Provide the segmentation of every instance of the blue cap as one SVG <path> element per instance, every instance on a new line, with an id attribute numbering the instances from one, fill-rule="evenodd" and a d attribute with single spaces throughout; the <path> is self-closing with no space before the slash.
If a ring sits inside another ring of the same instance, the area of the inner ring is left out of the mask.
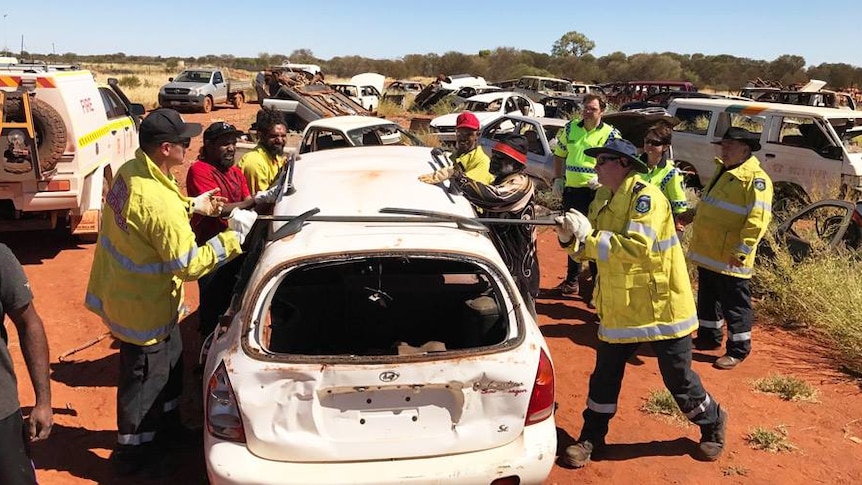
<path id="1" fill-rule="evenodd" d="M 595 157 L 601 154 L 609 153 L 618 156 L 628 159 L 631 163 L 635 170 L 641 173 L 645 173 L 649 170 L 647 164 L 638 157 L 637 150 L 635 146 L 627 140 L 620 138 L 614 138 L 608 140 L 604 146 L 585 149 L 584 154 L 591 157 Z"/>

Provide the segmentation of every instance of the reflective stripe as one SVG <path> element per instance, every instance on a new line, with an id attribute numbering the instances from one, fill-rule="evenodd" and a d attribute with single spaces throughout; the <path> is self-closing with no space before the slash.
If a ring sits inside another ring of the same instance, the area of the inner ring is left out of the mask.
<path id="1" fill-rule="evenodd" d="M 690 420 L 692 420 L 700 414 L 706 411 L 711 402 L 711 397 L 707 394 L 703 402 L 698 406 L 694 409 L 684 414 Z"/>
<path id="2" fill-rule="evenodd" d="M 166 401 L 163 405 L 163 411 L 165 412 L 169 412 L 174 410 L 178 408 L 179 406 L 179 399 L 172 399 L 174 400 Z"/>
<path id="3" fill-rule="evenodd" d="M 588 409 L 598 413 L 605 414 L 613 414 L 616 412 L 617 406 L 615 403 L 611 404 L 601 404 L 597 403 L 588 397 L 587 401 L 587 405 Z"/>
<path id="4" fill-rule="evenodd" d="M 677 172 L 676 168 L 674 168 L 669 171 L 661 181 L 659 185 L 659 187 L 663 190 L 668 182 L 670 181 Z"/>
<path id="5" fill-rule="evenodd" d="M 644 224 L 637 222 L 629 221 L 626 228 L 626 232 L 634 232 L 642 234 L 646 236 L 652 240 L 656 239 L 657 235 L 655 231 L 650 227 Z"/>
<path id="6" fill-rule="evenodd" d="M 725 322 L 723 319 L 717 321 L 713 321 L 700 319 L 699 322 L 699 327 L 701 328 L 720 329 L 724 326 Z"/>
<path id="7" fill-rule="evenodd" d="M 752 252 L 753 248 L 749 247 L 750 246 L 743 244 L 745 243 L 740 243 L 736 248 L 738 252 L 746 254 L 750 254 Z"/>
<path id="8" fill-rule="evenodd" d="M 138 342 L 146 342 L 168 334 L 173 327 L 177 322 L 176 316 L 168 324 L 148 330 L 137 330 L 126 327 L 110 320 L 104 311 L 102 301 L 94 295 L 88 292 L 85 297 L 85 303 L 96 313 L 101 316 L 104 322 L 109 328 L 114 335 L 125 341 Z"/>
<path id="9" fill-rule="evenodd" d="M 593 168 L 579 166 L 573 165 L 566 165 L 566 170 L 574 172 L 591 174 L 595 174 L 596 170 Z"/>
<path id="10" fill-rule="evenodd" d="M 206 242 L 206 244 L 212 247 L 216 255 L 218 262 L 223 262 L 227 257 L 226 250 L 222 242 L 218 237 L 218 234 Z"/>
<path id="11" fill-rule="evenodd" d="M 749 208 L 730 203 L 726 201 L 721 200 L 711 196 L 705 196 L 701 201 L 701 202 L 738 214 L 743 215 L 747 215 L 749 212 Z"/>
<path id="12" fill-rule="evenodd" d="M 132 434 L 118 434 L 117 443 L 123 445 L 139 445 L 153 441 L 156 433 L 154 432 L 144 432 L 146 433 Z"/>
<path id="13" fill-rule="evenodd" d="M 765 210 L 763 211 L 771 212 L 771 203 L 764 201 L 756 201 L 752 204 L 751 208 L 759 208 Z"/>
<path id="14" fill-rule="evenodd" d="M 182 268 L 188 267 L 190 263 L 196 256 L 199 248 L 196 246 L 185 254 L 171 261 L 145 264 L 137 264 L 114 247 L 110 241 L 108 236 L 103 234 L 99 239 L 100 243 L 121 267 L 129 272 L 145 274 L 171 274 Z"/>
<path id="15" fill-rule="evenodd" d="M 702 264 L 721 271 L 725 271 L 741 275 L 750 275 L 752 272 L 752 268 L 748 268 L 743 266 L 738 267 L 729 265 L 729 264 L 717 261 L 713 259 L 694 253 L 689 252 L 689 257 L 691 261 Z"/>
<path id="16" fill-rule="evenodd" d="M 750 331 L 748 332 L 744 332 L 736 334 L 731 334 L 729 338 L 730 338 L 731 341 L 747 341 L 751 340 L 751 333 Z"/>
<path id="17" fill-rule="evenodd" d="M 598 260 L 602 261 L 606 261 L 609 259 L 610 243 L 610 239 L 613 233 L 609 231 L 599 231 L 598 250 Z"/>
<path id="18" fill-rule="evenodd" d="M 664 240 L 654 240 L 652 252 L 662 252 L 666 251 L 679 244 L 679 240 L 676 234 L 674 233 L 671 238 Z"/>
<path id="19" fill-rule="evenodd" d="M 686 208 L 689 206 L 688 205 L 687 201 L 671 201 L 671 204 L 672 208 Z"/>
<path id="20" fill-rule="evenodd" d="M 683 321 L 671 324 L 653 324 L 648 326 L 642 327 L 610 328 L 600 325 L 599 330 L 599 336 L 611 340 L 635 339 L 644 340 L 653 340 L 658 337 L 673 337 L 695 329 L 697 325 L 697 317 L 692 317 Z"/>

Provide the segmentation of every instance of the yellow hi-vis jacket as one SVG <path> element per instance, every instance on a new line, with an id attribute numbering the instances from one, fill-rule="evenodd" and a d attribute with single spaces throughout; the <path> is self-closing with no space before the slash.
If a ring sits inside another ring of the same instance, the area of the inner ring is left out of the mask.
<path id="1" fill-rule="evenodd" d="M 286 158 L 282 155 L 277 155 L 274 159 L 260 144 L 252 150 L 245 154 L 240 160 L 237 165 L 241 170 L 247 181 L 251 195 L 253 195 L 260 191 L 267 190 L 276 178 L 280 169 L 284 165 Z"/>
<path id="2" fill-rule="evenodd" d="M 688 254 L 689 259 L 696 265 L 722 274 L 745 279 L 751 278 L 758 243 L 766 232 L 772 217 L 771 206 L 773 195 L 772 181 L 761 167 L 757 158 L 752 156 L 741 164 L 729 170 L 723 170 L 723 165 L 718 159 L 715 174 L 702 193 L 693 222 L 693 231 Z M 731 256 L 742 262 L 742 266 L 730 265 Z"/>
<path id="3" fill-rule="evenodd" d="M 596 178 L 595 163 L 595 158 L 586 155 L 583 150 L 590 148 L 604 146 L 608 140 L 621 137 L 620 133 L 610 124 L 601 122 L 592 130 L 585 129 L 584 122 L 572 120 L 562 129 L 557 132 L 557 143 L 553 151 L 555 156 L 565 159 L 565 186 L 577 188 L 589 186 L 589 181 Z"/>
<path id="4" fill-rule="evenodd" d="M 471 179 L 482 183 L 486 185 L 491 185 L 495 178 L 490 172 L 490 159 L 481 146 L 477 145 L 474 149 L 456 158 L 455 161 L 462 164 L 466 176 Z"/>
<path id="5" fill-rule="evenodd" d="M 577 255 L 578 259 L 595 259 L 598 274 L 594 300 L 600 320 L 598 335 L 600 340 L 611 343 L 647 342 L 678 338 L 688 335 L 696 329 L 698 324 L 694 299 L 681 245 L 676 232 L 669 202 L 659 189 L 653 185 L 642 181 L 637 173 L 632 171 L 613 195 L 607 188 L 600 189 L 590 207 L 589 216 L 594 228 L 593 233 L 587 236 L 584 246 Z M 574 254 L 576 242 L 567 250 Z"/>
<path id="6" fill-rule="evenodd" d="M 183 281 L 194 280 L 242 252 L 235 231 L 227 230 L 214 237 L 198 248 L 190 224 L 191 202 L 179 192 L 174 179 L 165 175 L 142 150 L 138 149 L 135 158 L 123 164 L 117 173 L 104 204 L 100 231 L 85 299 L 85 306 L 101 317 L 117 339 L 145 347 L 163 340 L 177 323 L 178 311 L 183 295 Z"/>

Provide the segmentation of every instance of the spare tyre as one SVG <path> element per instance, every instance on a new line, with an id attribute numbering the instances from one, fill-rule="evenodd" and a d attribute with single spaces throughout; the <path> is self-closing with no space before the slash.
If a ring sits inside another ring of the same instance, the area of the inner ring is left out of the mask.
<path id="1" fill-rule="evenodd" d="M 67 132 L 65 124 L 57 111 L 47 103 L 39 99 L 31 98 L 30 103 L 36 137 L 41 172 L 47 172 L 54 169 L 65 151 L 67 139 Z M 7 121 L 25 122 L 25 118 L 22 108 L 22 102 L 20 98 L 7 99 L 4 108 Z"/>

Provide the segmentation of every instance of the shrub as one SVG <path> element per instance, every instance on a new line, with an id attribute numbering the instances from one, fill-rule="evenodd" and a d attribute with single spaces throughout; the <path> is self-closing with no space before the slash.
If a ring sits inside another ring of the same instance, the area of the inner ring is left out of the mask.
<path id="1" fill-rule="evenodd" d="M 785 426 L 777 426 L 774 430 L 770 430 L 763 427 L 754 427 L 745 438 L 749 445 L 755 449 L 773 452 L 774 453 L 785 451 L 792 451 L 797 447 L 787 440 L 788 434 Z"/>
<path id="2" fill-rule="evenodd" d="M 688 419 L 683 415 L 670 392 L 666 390 L 652 390 L 642 406 L 641 410 L 649 414 L 656 414 L 665 416 L 675 422 L 682 424 L 689 424 Z"/>
<path id="3" fill-rule="evenodd" d="M 817 389 L 810 384 L 798 378 L 791 376 L 784 376 L 779 374 L 775 374 L 765 378 L 757 379 L 754 383 L 754 388 L 759 391 L 765 393 L 776 394 L 783 399 L 790 401 L 814 401 L 817 394 Z"/>
<path id="4" fill-rule="evenodd" d="M 130 88 L 134 89 L 142 86 L 142 82 L 140 78 L 136 75 L 124 75 L 118 81 L 120 86 L 124 88 Z"/>

